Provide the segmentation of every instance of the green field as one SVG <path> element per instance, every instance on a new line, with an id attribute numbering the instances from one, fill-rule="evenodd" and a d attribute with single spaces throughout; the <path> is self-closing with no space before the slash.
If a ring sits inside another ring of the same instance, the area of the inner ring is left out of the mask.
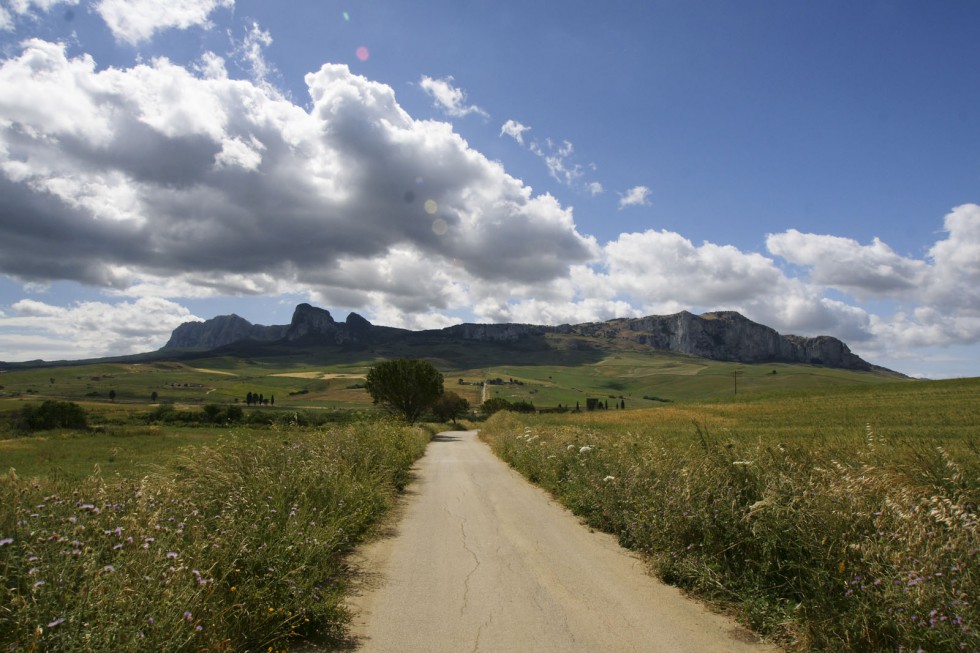
<path id="1" fill-rule="evenodd" d="M 584 405 L 587 398 L 625 402 L 627 409 L 652 407 L 679 401 L 730 401 L 795 390 L 806 391 L 833 386 L 857 386 L 912 382 L 901 377 L 812 366 L 780 364 L 750 365 L 711 361 L 676 354 L 626 351 L 551 352 L 550 360 L 541 360 L 543 352 L 508 353 L 503 359 L 516 362 L 501 364 L 487 347 L 474 345 L 470 357 L 428 346 L 419 352 L 433 361 L 446 377 L 446 386 L 478 406 L 483 397 L 483 381 L 501 378 L 505 384 L 488 386 L 487 396 L 532 402 L 537 408 Z M 362 387 L 367 370 L 376 362 L 373 358 L 317 365 L 282 357 L 257 358 L 205 357 L 191 360 L 143 363 L 109 363 L 14 370 L 0 374 L 0 412 L 22 401 L 49 399 L 76 401 L 110 413 L 128 406 L 168 403 L 192 405 L 244 403 L 249 392 L 275 399 L 275 408 L 371 409 L 371 400 Z"/>

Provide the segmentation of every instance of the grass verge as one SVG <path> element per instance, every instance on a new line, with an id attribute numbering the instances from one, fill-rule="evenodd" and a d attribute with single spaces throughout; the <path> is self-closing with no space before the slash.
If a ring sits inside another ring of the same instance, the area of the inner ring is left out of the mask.
<path id="1" fill-rule="evenodd" d="M 293 429 L 258 438 L 246 432 L 232 432 L 213 446 L 197 447 L 174 467 L 139 479 L 108 482 L 96 475 L 72 484 L 49 479 L 22 480 L 11 471 L 0 481 L 0 649 L 25 651 L 176 651 L 193 650 L 232 651 L 285 650 L 293 640 L 338 636 L 348 617 L 340 603 L 348 581 L 342 558 L 388 510 L 394 494 L 408 482 L 409 467 L 423 452 L 430 433 L 383 423 L 365 423 L 327 429 Z"/>
<path id="2" fill-rule="evenodd" d="M 646 554 L 659 577 L 737 613 L 743 622 L 799 650 L 844 651 L 980 651 L 978 506 L 980 502 L 980 452 L 975 435 L 940 439 L 890 438 L 863 424 L 852 438 L 840 436 L 828 416 L 812 420 L 823 428 L 815 435 L 801 425 L 798 409 L 781 416 L 797 425 L 796 436 L 776 427 L 779 410 L 771 410 L 766 429 L 780 437 L 750 437 L 751 426 L 726 409 L 722 439 L 700 416 L 711 413 L 710 406 L 632 412 L 629 423 L 621 416 L 583 418 L 579 421 L 499 413 L 485 423 L 481 434 L 501 458 L 550 491 L 591 526 L 616 534 L 623 545 Z"/>

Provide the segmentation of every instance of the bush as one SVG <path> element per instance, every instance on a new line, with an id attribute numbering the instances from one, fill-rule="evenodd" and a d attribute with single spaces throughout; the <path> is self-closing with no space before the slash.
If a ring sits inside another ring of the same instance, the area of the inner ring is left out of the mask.
<path id="1" fill-rule="evenodd" d="M 40 404 L 28 404 L 23 407 L 15 419 L 15 427 L 30 432 L 60 428 L 83 429 L 88 429 L 86 412 L 82 407 L 72 402 L 66 402 L 47 400 Z"/>

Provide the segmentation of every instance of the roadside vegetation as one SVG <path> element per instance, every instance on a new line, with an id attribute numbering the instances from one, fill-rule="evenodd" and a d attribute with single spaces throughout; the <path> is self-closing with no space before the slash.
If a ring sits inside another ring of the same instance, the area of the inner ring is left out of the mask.
<path id="1" fill-rule="evenodd" d="M 300 415 L 263 425 L 188 426 L 156 415 L 162 425 L 139 425 L 145 414 L 132 413 L 126 426 L 118 416 L 108 429 L 54 430 L 0 441 L 0 455 L 6 464 L 17 450 L 41 455 L 33 469 L 2 473 L 0 484 L 0 649 L 24 651 L 186 651 L 284 650 L 299 640 L 338 637 L 348 617 L 341 601 L 351 579 L 343 557 L 370 533 L 409 478 L 409 469 L 429 441 L 429 432 L 378 419 L 304 427 Z M 110 476 L 97 470 L 83 477 L 44 458 L 74 444 L 77 451 L 94 449 L 115 462 Z M 196 411 L 203 425 L 219 418 L 213 411 Z"/>
<path id="2" fill-rule="evenodd" d="M 486 422 L 481 433 L 498 455 L 558 498 L 593 527 L 616 534 L 623 545 L 647 555 L 655 574 L 735 613 L 746 624 L 800 651 L 980 651 L 980 534 L 977 527 L 980 502 L 980 380 L 970 380 L 840 388 L 714 404 L 681 403 L 650 410 L 538 416 L 499 412 Z"/>

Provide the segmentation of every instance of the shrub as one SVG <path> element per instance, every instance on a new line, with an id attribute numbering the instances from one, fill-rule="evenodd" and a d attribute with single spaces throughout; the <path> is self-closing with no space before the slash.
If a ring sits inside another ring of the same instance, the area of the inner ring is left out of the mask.
<path id="1" fill-rule="evenodd" d="M 19 411 L 19 415 L 15 419 L 15 427 L 27 431 L 49 430 L 58 428 L 87 429 L 87 414 L 81 406 L 72 402 L 67 402 L 48 400 L 40 404 L 27 404 Z"/>

